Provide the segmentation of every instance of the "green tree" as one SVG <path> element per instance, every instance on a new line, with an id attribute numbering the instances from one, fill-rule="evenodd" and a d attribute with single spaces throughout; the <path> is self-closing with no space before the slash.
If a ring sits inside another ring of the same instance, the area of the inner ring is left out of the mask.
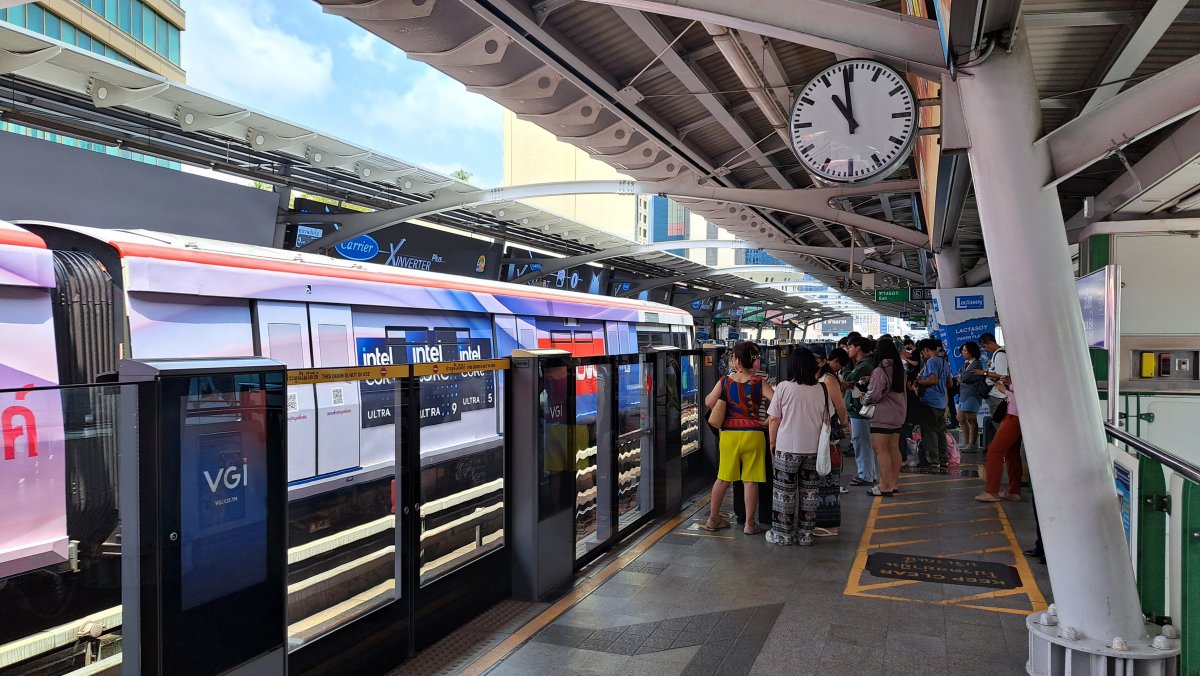
<path id="1" fill-rule="evenodd" d="M 465 182 L 469 182 L 473 175 L 473 174 L 461 168 L 451 173 L 450 176 L 458 180 Z"/>

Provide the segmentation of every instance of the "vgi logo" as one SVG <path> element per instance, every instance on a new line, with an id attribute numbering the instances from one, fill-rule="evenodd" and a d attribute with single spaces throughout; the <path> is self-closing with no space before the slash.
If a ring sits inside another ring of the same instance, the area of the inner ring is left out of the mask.
<path id="1" fill-rule="evenodd" d="M 229 490 L 234 490 L 248 482 L 248 461 L 243 458 L 241 467 L 234 465 L 224 467 L 218 470 L 215 477 L 206 469 L 203 473 L 204 477 L 211 493 L 216 493 L 222 486 Z"/>
<path id="2" fill-rule="evenodd" d="M 955 310 L 982 310 L 984 307 L 984 295 L 974 295 L 972 296 L 961 296 L 955 297 Z"/>

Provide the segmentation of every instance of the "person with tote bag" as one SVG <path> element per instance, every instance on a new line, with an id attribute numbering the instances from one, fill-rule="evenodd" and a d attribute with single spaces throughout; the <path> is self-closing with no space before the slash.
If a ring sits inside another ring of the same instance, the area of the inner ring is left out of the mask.
<path id="1" fill-rule="evenodd" d="M 868 490 L 869 494 L 877 496 L 891 496 L 897 488 L 902 460 L 899 445 L 900 434 L 906 418 L 907 402 L 904 364 L 892 341 L 882 341 L 876 353 L 878 364 L 872 372 L 867 392 L 863 399 L 863 411 L 870 407 L 872 411 L 870 418 L 870 432 L 878 470 L 879 484 Z"/>
<path id="2" fill-rule="evenodd" d="M 812 353 L 803 348 L 791 351 L 788 363 L 789 380 L 779 383 L 768 409 L 768 426 L 773 465 L 773 481 L 772 526 L 765 539 L 774 544 L 808 546 L 813 545 L 819 499 L 821 468 L 826 475 L 832 470 L 829 445 L 830 419 L 837 410 L 830 400 L 832 395 L 824 383 L 818 381 L 818 365 Z"/>

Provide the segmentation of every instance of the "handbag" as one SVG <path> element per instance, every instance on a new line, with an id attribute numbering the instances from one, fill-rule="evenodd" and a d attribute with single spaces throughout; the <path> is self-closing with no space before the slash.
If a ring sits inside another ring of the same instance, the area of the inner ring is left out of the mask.
<path id="1" fill-rule="evenodd" d="M 719 399 L 714 405 L 708 414 L 707 421 L 714 433 L 719 432 L 725 420 L 727 409 L 727 403 L 725 395 L 725 379 L 723 376 L 721 380 L 721 394 Z"/>
<path id="2" fill-rule="evenodd" d="M 994 411 L 992 411 L 991 416 L 993 423 L 998 424 L 1003 421 L 1007 414 L 1008 401 L 1006 399 L 998 405 Z"/>
<path id="3" fill-rule="evenodd" d="M 831 426 L 827 418 L 823 422 L 817 450 L 816 468 L 817 472 L 820 476 L 827 476 L 832 470 L 832 461 L 830 455 L 830 442 Z M 829 401 L 828 390 L 823 382 L 819 383 L 823 389 L 825 410 L 828 411 L 829 405 Z"/>

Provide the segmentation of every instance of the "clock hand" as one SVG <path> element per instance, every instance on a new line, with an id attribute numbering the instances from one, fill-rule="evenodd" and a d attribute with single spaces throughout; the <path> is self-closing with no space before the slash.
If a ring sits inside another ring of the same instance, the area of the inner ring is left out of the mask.
<path id="1" fill-rule="evenodd" d="M 854 134 L 856 129 L 859 125 L 854 118 L 850 86 L 853 76 L 852 68 L 848 67 L 843 69 L 843 79 L 845 99 L 844 109 L 842 111 L 849 125 L 849 133 Z"/>
<path id="2" fill-rule="evenodd" d="M 843 104 L 838 95 L 834 94 L 832 97 L 833 102 L 846 120 L 852 135 L 858 124 L 853 118 L 852 112 L 850 108 Z"/>

